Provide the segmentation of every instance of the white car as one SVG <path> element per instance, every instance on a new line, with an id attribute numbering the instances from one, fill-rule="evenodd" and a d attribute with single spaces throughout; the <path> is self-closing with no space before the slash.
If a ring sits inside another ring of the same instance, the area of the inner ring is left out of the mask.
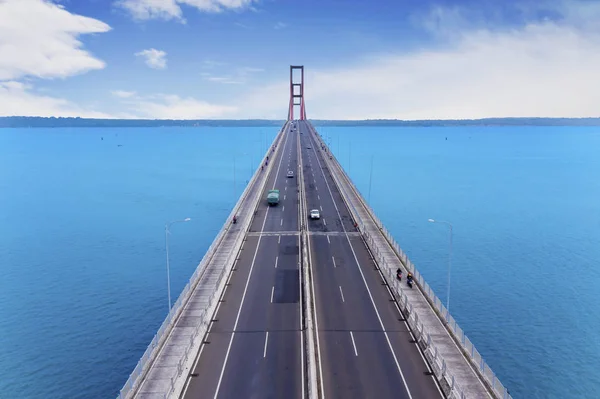
<path id="1" fill-rule="evenodd" d="M 310 211 L 310 218 L 313 219 L 320 219 L 320 214 L 319 210 L 315 209 L 314 209 Z"/>
<path id="2" fill-rule="evenodd" d="M 294 176 L 294 172 L 290 170 L 290 171 L 287 172 L 287 177 L 289 178 L 293 178 Z"/>

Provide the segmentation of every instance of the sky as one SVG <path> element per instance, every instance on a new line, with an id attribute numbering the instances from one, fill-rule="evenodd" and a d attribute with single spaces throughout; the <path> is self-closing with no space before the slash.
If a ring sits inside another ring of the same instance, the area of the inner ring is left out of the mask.
<path id="1" fill-rule="evenodd" d="M 71 116 L 105 118 L 184 119 L 286 119 L 289 100 L 289 65 L 304 65 L 306 114 L 309 119 L 473 119 L 491 117 L 599 117 L 600 109 L 600 0 L 176 0 L 0 0 L 0 116 Z"/>

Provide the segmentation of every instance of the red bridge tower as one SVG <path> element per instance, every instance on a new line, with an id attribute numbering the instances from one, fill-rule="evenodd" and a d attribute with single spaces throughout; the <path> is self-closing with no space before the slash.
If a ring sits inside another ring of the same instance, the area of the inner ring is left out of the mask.
<path id="1" fill-rule="evenodd" d="M 299 105 L 300 109 L 299 120 L 305 120 L 306 118 L 305 106 L 304 97 L 304 66 L 296 66 L 290 65 L 290 99 L 288 115 L 288 121 L 294 119 L 294 107 Z M 294 83 L 293 70 L 301 70 L 301 78 L 300 83 Z M 296 101 L 297 98 L 300 101 Z"/>

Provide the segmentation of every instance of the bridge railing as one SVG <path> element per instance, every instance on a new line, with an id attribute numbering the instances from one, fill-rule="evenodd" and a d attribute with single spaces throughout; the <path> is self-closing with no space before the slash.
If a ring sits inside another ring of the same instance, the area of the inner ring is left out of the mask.
<path id="1" fill-rule="evenodd" d="M 264 173 L 258 173 L 258 168 L 263 165 L 271 151 L 270 146 L 254 174 L 236 204 L 227 218 L 224 226 L 212 243 L 171 309 L 126 382 L 120 391 L 117 399 L 126 399 L 138 388 L 143 376 L 148 372 L 160 348 L 164 343 L 190 296 L 193 290 L 201 279 L 216 251 L 229 229 L 225 227 L 228 223 L 239 211 L 255 181 Z M 175 379 L 182 373 L 183 366 L 189 357 L 191 348 L 202 331 L 206 331 L 209 321 L 204 310 L 201 315 L 202 322 L 196 327 L 190 338 L 189 344 L 185 347 L 185 354 L 178 363 L 176 372 L 170 379 L 170 386 L 169 393 L 173 391 Z M 210 309 L 215 300 L 220 294 L 215 291 L 209 298 L 208 304 L 205 309 Z M 243 228 L 239 230 L 243 232 L 247 230 L 252 219 L 251 215 L 243 220 Z M 217 279 L 221 282 L 228 268 L 224 267 Z M 286 125 L 282 128 L 272 144 L 277 144 Z M 243 240 L 244 233 L 239 235 L 235 243 L 239 245 L 240 235 Z M 227 262 L 231 262 L 232 251 L 228 257 Z M 263 174 L 268 177 L 268 172 Z"/>
<path id="2" fill-rule="evenodd" d="M 464 355 L 478 372 L 488 383 L 497 398 L 512 399 L 509 393 L 472 343 L 464 333 L 414 265 L 376 215 L 372 208 L 364 201 L 363 197 L 352 180 L 345 172 L 324 141 L 320 141 L 328 149 L 325 158 L 331 157 L 328 162 L 333 165 L 355 194 L 377 227 L 385 237 L 407 271 L 411 272 L 428 301 L 433 307 L 439 318 L 445 322 L 454 339 L 460 346 Z M 439 354 L 425 326 L 419 319 L 397 279 L 394 274 L 394 268 L 390 266 L 379 250 L 374 240 L 365 229 L 365 222 L 361 219 L 360 214 L 350 201 L 346 201 L 360 229 L 367 241 L 378 263 L 387 267 L 382 268 L 387 275 L 387 281 L 391 283 L 399 298 L 399 305 L 408 315 L 407 320 L 412 329 L 417 332 L 417 339 L 428 354 L 428 358 L 438 379 L 445 378 L 449 387 L 451 397 L 466 398 L 464 391 L 447 369 L 446 362 Z M 345 185 L 338 183 L 338 188 L 345 193 L 344 197 L 349 199 L 349 194 L 346 190 Z M 318 136 L 317 132 L 313 128 L 313 133 Z"/>

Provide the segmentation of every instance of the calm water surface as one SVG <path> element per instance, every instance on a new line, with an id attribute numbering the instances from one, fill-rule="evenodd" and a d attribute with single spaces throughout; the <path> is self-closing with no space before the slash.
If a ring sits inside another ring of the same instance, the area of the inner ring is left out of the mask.
<path id="1" fill-rule="evenodd" d="M 33 129 L 0 129 L 0 398 L 114 398 L 167 313 L 164 222 L 191 216 L 191 222 L 174 225 L 170 242 L 172 290 L 178 295 L 215 236 L 278 128 Z M 428 217 L 452 222 L 454 234 L 450 307 L 451 312 L 515 398 L 600 398 L 600 378 L 595 371 L 600 361 L 600 163 L 600 128 L 563 127 L 341 128 L 328 127 L 321 130 L 351 177 L 442 300 L 446 301 L 448 232 L 444 225 L 427 223 Z"/>

